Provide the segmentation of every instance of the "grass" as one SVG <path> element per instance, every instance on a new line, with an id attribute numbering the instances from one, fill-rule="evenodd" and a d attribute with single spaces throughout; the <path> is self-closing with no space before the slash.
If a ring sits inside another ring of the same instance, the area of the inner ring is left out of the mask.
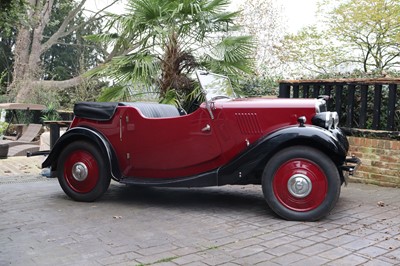
<path id="1" fill-rule="evenodd" d="M 135 266 L 147 266 L 156 264 L 165 262 L 169 262 L 173 260 L 178 258 L 178 256 L 173 256 L 175 257 L 169 257 L 161 259 L 152 263 L 142 264 L 138 264 Z"/>

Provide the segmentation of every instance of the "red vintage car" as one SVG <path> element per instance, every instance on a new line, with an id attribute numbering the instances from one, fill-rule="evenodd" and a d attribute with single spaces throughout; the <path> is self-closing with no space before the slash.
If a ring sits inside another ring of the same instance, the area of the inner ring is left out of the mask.
<path id="1" fill-rule="evenodd" d="M 94 201 L 104 194 L 109 186 L 111 178 L 121 183 L 145 186 L 197 187 L 245 184 L 261 184 L 266 202 L 275 213 L 288 220 L 316 220 L 328 214 L 335 205 L 339 197 L 341 186 L 346 180 L 347 175 L 353 173 L 359 162 L 357 158 L 346 157 L 349 146 L 347 139 L 338 127 L 338 113 L 327 111 L 326 101 L 322 99 L 288 99 L 242 98 L 236 96 L 227 78 L 216 74 L 196 72 L 206 100 L 189 114 L 181 112 L 173 105 L 141 102 L 120 102 L 116 103 L 84 102 L 74 104 L 74 120 L 67 132 L 58 139 L 42 166 L 51 168 L 52 175 L 57 177 L 64 192 L 73 199 L 79 201 Z"/>

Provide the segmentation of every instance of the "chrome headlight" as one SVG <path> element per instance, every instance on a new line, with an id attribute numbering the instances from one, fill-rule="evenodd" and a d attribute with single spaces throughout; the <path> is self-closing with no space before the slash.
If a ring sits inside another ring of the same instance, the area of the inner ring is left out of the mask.
<path id="1" fill-rule="evenodd" d="M 317 113 L 312 119 L 312 124 L 317 126 L 322 127 L 326 129 L 332 129 L 337 128 L 339 121 L 339 117 L 337 113 L 338 112 L 320 112 L 322 113 Z"/>
<path id="2" fill-rule="evenodd" d="M 333 120 L 333 128 L 337 128 L 339 123 L 339 116 L 337 112 L 329 112 L 331 113 L 331 117 Z"/>
<path id="3" fill-rule="evenodd" d="M 326 101 L 328 101 L 324 98 L 318 98 L 318 101 L 317 99 L 315 107 L 316 113 L 325 112 L 327 111 L 327 108 Z"/>

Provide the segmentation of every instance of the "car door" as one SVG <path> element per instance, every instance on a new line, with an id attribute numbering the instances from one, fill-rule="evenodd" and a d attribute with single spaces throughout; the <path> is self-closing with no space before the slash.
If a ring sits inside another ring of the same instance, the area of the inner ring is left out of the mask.
<path id="1" fill-rule="evenodd" d="M 200 108 L 191 114 L 177 117 L 165 118 L 144 118 L 136 109 L 130 108 L 124 115 L 129 117 L 121 120 L 127 125 L 122 127 L 124 132 L 123 142 L 124 148 L 127 152 L 127 156 L 129 161 L 128 165 L 123 172 L 125 176 L 158 178 L 172 178 L 196 175 L 213 169 L 217 168 L 221 154 L 221 149 L 215 133 L 213 122 L 207 110 Z"/>

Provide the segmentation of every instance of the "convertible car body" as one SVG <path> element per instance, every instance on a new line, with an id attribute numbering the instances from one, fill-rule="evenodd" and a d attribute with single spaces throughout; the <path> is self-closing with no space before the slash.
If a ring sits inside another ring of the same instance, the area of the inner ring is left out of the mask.
<path id="1" fill-rule="evenodd" d="M 107 190 L 111 178 L 122 183 L 145 186 L 179 186 L 190 187 L 219 186 L 229 184 L 261 184 L 266 202 L 279 216 L 291 220 L 316 220 L 328 214 L 338 200 L 341 186 L 347 175 L 353 173 L 359 159 L 346 157 L 349 146 L 347 139 L 337 126 L 338 118 L 336 113 L 327 111 L 325 99 L 287 99 L 237 98 L 227 78 L 214 74 L 197 72 L 205 99 L 194 112 L 187 114 L 178 110 L 175 106 L 155 103 L 110 103 L 88 102 L 77 103 L 74 108 L 74 119 L 68 131 L 60 137 L 41 167 L 51 167 L 52 175 L 57 177 L 62 188 L 68 196 L 79 201 L 94 201 Z"/>

